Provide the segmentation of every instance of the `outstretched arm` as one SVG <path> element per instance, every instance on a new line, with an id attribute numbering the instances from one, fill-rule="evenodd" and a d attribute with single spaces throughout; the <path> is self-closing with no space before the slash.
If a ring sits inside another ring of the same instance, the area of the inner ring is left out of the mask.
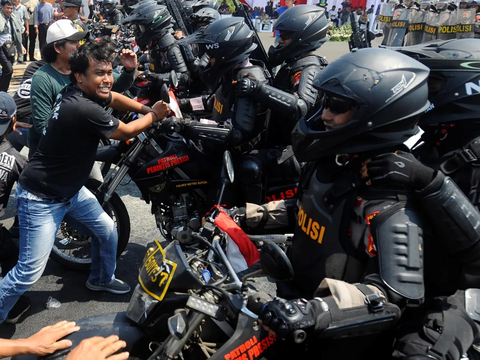
<path id="1" fill-rule="evenodd" d="M 75 322 L 62 321 L 54 325 L 45 327 L 35 334 L 26 339 L 9 340 L 7 339 L 0 339 L 0 358 L 21 355 L 30 354 L 42 356 L 49 354 L 61 349 L 65 349 L 73 345 L 70 340 L 58 340 L 80 329 L 80 327 L 75 325 Z"/>

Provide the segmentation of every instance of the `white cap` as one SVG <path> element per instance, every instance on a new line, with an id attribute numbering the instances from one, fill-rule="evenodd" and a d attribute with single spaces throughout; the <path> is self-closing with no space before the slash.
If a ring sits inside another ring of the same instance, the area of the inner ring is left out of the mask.
<path id="1" fill-rule="evenodd" d="M 76 26 L 71 20 L 66 19 L 62 19 L 55 22 L 48 27 L 46 38 L 46 43 L 49 44 L 53 43 L 57 41 L 64 40 L 77 41 L 82 39 L 86 36 L 87 32 L 79 31 Z"/>

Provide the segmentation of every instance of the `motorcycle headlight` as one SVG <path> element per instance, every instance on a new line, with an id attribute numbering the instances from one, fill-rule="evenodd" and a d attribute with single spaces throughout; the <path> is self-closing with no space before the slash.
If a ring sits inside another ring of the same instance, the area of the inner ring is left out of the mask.
<path id="1" fill-rule="evenodd" d="M 147 319 L 149 314 L 158 303 L 159 301 L 155 299 L 143 290 L 138 283 L 133 293 L 127 309 L 127 317 L 133 321 L 140 325 L 144 323 Z"/>

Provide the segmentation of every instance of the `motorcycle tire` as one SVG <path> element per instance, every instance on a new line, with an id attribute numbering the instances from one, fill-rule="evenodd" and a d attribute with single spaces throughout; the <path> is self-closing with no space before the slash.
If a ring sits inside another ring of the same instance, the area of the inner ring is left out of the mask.
<path id="1" fill-rule="evenodd" d="M 50 256 L 54 261 L 70 269 L 77 270 L 89 270 L 91 263 L 91 236 L 84 234 L 70 226 L 67 222 L 63 221 L 58 231 Z M 125 205 L 117 193 L 113 193 L 111 199 L 102 206 L 107 214 L 114 220 L 118 233 L 117 259 L 122 254 L 128 243 L 130 235 L 130 219 Z"/>

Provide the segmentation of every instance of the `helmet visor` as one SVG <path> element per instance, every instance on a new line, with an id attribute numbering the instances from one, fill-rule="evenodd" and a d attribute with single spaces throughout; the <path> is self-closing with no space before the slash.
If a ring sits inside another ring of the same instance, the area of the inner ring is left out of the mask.
<path id="1" fill-rule="evenodd" d="M 428 79 L 429 97 L 430 98 L 435 95 L 439 93 L 443 88 L 446 82 L 446 80 L 443 76 L 431 73 Z"/>
<path id="2" fill-rule="evenodd" d="M 355 105 L 352 100 L 332 96 L 327 94 L 325 94 L 323 100 L 323 109 L 328 110 L 334 114 L 343 114 L 348 112 L 354 108 L 356 106 Z"/>

